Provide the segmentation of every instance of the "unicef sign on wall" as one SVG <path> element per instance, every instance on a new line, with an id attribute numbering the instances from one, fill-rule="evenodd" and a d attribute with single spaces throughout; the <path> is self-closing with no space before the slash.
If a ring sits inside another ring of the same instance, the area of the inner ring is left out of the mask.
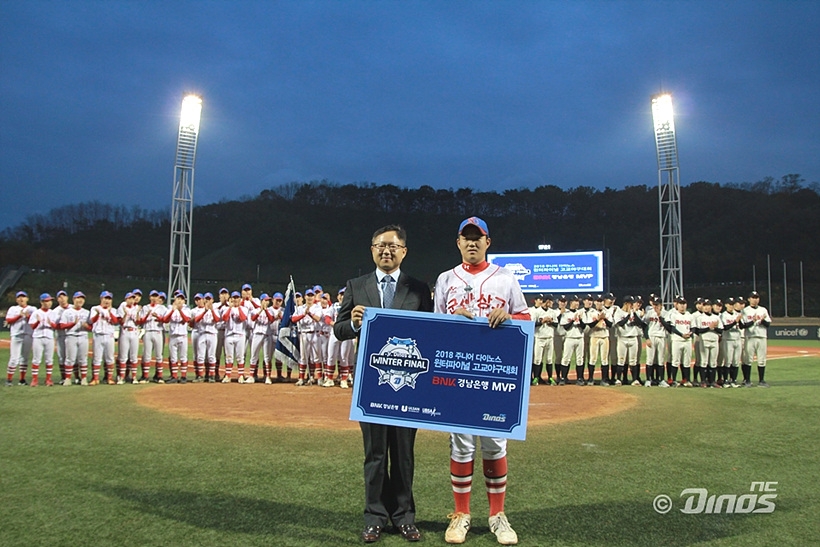
<path id="1" fill-rule="evenodd" d="M 772 326 L 768 327 L 768 338 L 780 340 L 820 340 L 820 327 L 809 325 L 804 326 Z"/>

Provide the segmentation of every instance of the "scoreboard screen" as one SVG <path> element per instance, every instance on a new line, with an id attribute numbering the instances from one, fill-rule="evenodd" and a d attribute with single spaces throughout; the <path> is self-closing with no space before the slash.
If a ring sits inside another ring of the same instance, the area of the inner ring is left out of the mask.
<path id="1" fill-rule="evenodd" d="M 603 251 L 580 251 L 582 252 L 495 254 L 487 254 L 488 262 L 501 266 L 511 271 L 518 281 L 523 293 L 591 293 L 603 291 Z"/>

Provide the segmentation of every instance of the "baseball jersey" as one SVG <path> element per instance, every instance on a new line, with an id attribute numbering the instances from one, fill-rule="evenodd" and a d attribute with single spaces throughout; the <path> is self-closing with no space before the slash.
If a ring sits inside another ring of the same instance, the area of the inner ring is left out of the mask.
<path id="1" fill-rule="evenodd" d="M 668 311 L 661 309 L 660 316 L 653 307 L 648 307 L 644 316 L 644 322 L 647 324 L 646 335 L 651 338 L 656 337 L 666 337 L 667 331 L 661 323 L 661 319 L 666 317 Z"/>
<path id="2" fill-rule="evenodd" d="M 619 337 L 636 337 L 642 335 L 642 328 L 643 324 L 638 314 L 633 311 L 627 312 L 620 308 L 613 309 L 613 322 L 616 326 L 617 333 Z"/>
<path id="3" fill-rule="evenodd" d="M 226 336 L 239 334 L 244 335 L 246 331 L 245 329 L 247 318 L 246 308 L 242 305 L 235 307 L 229 306 L 224 306 L 224 310 L 222 314 L 222 320 L 225 324 L 225 334 Z"/>
<path id="4" fill-rule="evenodd" d="M 164 330 L 161 323 L 162 319 L 168 312 L 168 308 L 162 304 L 152 305 L 151 304 L 141 307 L 139 314 L 139 324 L 143 325 L 146 331 L 153 332 L 159 332 Z"/>
<path id="5" fill-rule="evenodd" d="M 671 333 L 671 339 L 677 341 L 687 341 L 682 335 L 691 334 L 692 320 L 692 314 L 688 311 L 681 313 L 674 309 L 672 309 L 667 313 L 666 324 L 670 326 L 666 329 Z"/>
<path id="6" fill-rule="evenodd" d="M 723 325 L 723 336 L 726 341 L 733 341 L 740 340 L 741 334 L 737 322 L 740 316 L 737 312 L 731 311 L 725 311 L 720 314 L 721 321 Z"/>
<path id="7" fill-rule="evenodd" d="M 136 305 L 132 305 L 130 306 L 125 303 L 123 303 L 118 310 L 120 320 L 119 324 L 124 329 L 136 329 L 138 324 L 140 311 L 140 307 Z"/>
<path id="8" fill-rule="evenodd" d="M 439 275 L 436 284 L 434 309 L 436 313 L 452 314 L 456 309 L 465 308 L 475 317 L 487 318 L 493 309 L 502 308 L 517 319 L 530 319 L 525 298 L 517 281 L 511 272 L 500 266 L 484 262 L 478 265 L 463 263 Z"/>
<path id="9" fill-rule="evenodd" d="M 537 306 L 530 309 L 530 315 L 535 323 L 535 337 L 538 338 L 547 338 L 545 339 L 553 338 L 555 330 L 553 326 L 545 322 L 541 323 L 542 319 L 552 318 L 552 315 L 549 310 Z"/>
<path id="10" fill-rule="evenodd" d="M 261 308 L 253 310 L 250 314 L 250 319 L 254 325 L 253 330 L 254 334 L 260 334 L 267 335 L 271 333 L 271 327 L 273 320 L 272 308 L 263 309 Z"/>
<path id="11" fill-rule="evenodd" d="M 567 309 L 561 317 L 559 324 L 566 330 L 566 339 L 576 339 L 583 338 L 584 331 L 586 327 L 585 312 L 580 309 L 573 310 Z"/>
<path id="12" fill-rule="evenodd" d="M 90 314 L 89 310 L 82 308 L 78 309 L 72 306 L 67 309 L 62 313 L 61 320 L 61 326 L 65 329 L 68 336 L 79 336 L 84 335 L 88 332 L 85 328 L 85 324 L 88 320 Z"/>
<path id="13" fill-rule="evenodd" d="M 693 327 L 698 330 L 702 340 L 706 342 L 718 342 L 722 331 L 722 325 L 718 315 L 710 313 L 702 313 L 693 320 Z"/>
<path id="14" fill-rule="evenodd" d="M 203 306 L 192 309 L 192 315 L 193 327 L 195 331 L 200 334 L 217 334 L 217 326 L 220 321 L 220 317 L 215 309 L 209 309 Z"/>
<path id="15" fill-rule="evenodd" d="M 172 336 L 187 336 L 188 332 L 187 328 L 192 316 L 192 311 L 186 306 L 184 306 L 180 309 L 170 308 L 170 310 L 163 319 L 169 326 L 169 331 Z"/>
<path id="16" fill-rule="evenodd" d="M 767 338 L 768 333 L 767 328 L 771 322 L 771 318 L 765 307 L 761 306 L 754 307 L 748 306 L 743 309 L 739 320 L 741 328 L 745 329 L 745 334 L 747 338 Z"/>
<path id="17" fill-rule="evenodd" d="M 32 338 L 53 338 L 54 334 L 54 330 L 58 325 L 58 312 L 53 309 L 45 310 L 41 308 L 36 310 L 30 317 L 28 322 L 32 329 Z"/>
<path id="18" fill-rule="evenodd" d="M 587 316 L 590 327 L 590 338 L 609 338 L 609 330 L 612 324 L 612 318 L 610 313 L 607 309 L 603 308 L 600 311 L 596 309 L 592 309 L 588 312 Z"/>
<path id="19" fill-rule="evenodd" d="M 10 328 L 11 337 L 21 337 L 32 334 L 33 330 L 27 321 L 37 309 L 33 306 L 27 306 L 23 307 L 16 305 L 10 307 L 7 312 L 6 321 Z"/>
<path id="20" fill-rule="evenodd" d="M 92 324 L 92 332 L 97 335 L 113 335 L 115 331 L 115 326 L 118 321 L 117 311 L 112 308 L 103 308 L 100 306 L 94 306 L 90 312 L 88 321 Z"/>

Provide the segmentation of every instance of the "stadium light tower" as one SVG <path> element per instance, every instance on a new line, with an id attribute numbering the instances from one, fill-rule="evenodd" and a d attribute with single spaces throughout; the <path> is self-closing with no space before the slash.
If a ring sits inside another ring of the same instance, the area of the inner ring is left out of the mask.
<path id="1" fill-rule="evenodd" d="M 651 100 L 658 165 L 660 254 L 661 296 L 664 306 L 670 306 L 676 295 L 683 295 L 683 289 L 680 198 L 680 190 L 678 156 L 671 95 L 666 93 L 653 96 Z"/>
<path id="2" fill-rule="evenodd" d="M 170 301 L 172 291 L 179 289 L 189 298 L 190 282 L 191 248 L 192 220 L 195 157 L 198 138 L 202 105 L 202 99 L 194 94 L 183 97 L 174 170 L 173 195 L 171 217 L 171 231 L 168 292 Z"/>

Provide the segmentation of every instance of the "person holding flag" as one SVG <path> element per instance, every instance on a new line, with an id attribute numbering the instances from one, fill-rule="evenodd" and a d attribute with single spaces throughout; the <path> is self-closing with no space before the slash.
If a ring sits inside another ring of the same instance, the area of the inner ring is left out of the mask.
<path id="1" fill-rule="evenodd" d="M 292 276 L 287 288 L 278 331 L 278 337 L 275 345 L 274 358 L 277 368 L 277 379 L 282 382 L 282 367 L 286 367 L 286 380 L 290 381 L 292 371 L 298 367 L 299 357 L 299 338 L 292 317 L 294 315 L 296 306 L 295 302 L 296 294 L 295 286 Z M 274 297 L 281 297 L 281 293 L 276 293 Z"/>

